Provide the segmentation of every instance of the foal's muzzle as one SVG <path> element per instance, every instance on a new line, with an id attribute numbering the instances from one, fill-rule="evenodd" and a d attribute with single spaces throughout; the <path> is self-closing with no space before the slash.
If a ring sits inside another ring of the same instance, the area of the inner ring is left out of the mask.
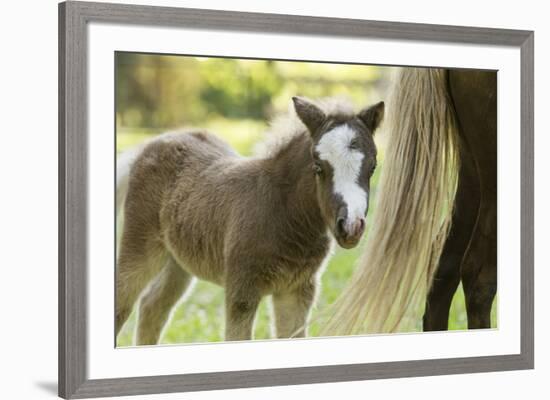
<path id="1" fill-rule="evenodd" d="M 364 218 L 357 218 L 352 220 L 342 217 L 338 217 L 336 221 L 336 238 L 340 246 L 347 248 L 351 248 L 355 247 L 358 243 L 365 229 L 365 222 Z"/>

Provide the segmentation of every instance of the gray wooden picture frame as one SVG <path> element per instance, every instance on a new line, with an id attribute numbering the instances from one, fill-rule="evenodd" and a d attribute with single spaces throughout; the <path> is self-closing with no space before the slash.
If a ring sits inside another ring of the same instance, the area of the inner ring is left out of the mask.
<path id="1" fill-rule="evenodd" d="M 66 398 L 82 398 L 301 384 L 511 370 L 530 369 L 534 367 L 534 179 L 534 32 L 527 31 L 403 23 L 298 16 L 84 2 L 67 2 L 59 4 L 59 396 Z M 521 52 L 521 266 L 521 353 L 493 356 L 309 367 L 125 378 L 92 380 L 87 377 L 87 222 L 88 192 L 87 82 L 87 25 L 91 22 L 212 29 L 234 31 L 287 33 L 347 37 L 393 39 L 448 43 L 476 44 L 517 47 Z"/>

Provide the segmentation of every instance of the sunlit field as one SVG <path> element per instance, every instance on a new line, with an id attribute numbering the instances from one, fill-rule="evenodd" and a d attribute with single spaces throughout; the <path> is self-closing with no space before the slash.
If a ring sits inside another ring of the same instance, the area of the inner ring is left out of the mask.
<path id="1" fill-rule="evenodd" d="M 321 64 L 260 61 L 247 61 L 185 57 L 117 54 L 117 152 L 121 152 L 163 132 L 182 127 L 198 127 L 207 129 L 223 138 L 245 157 L 251 155 L 256 144 L 265 139 L 269 119 L 287 109 L 291 96 L 304 95 L 312 98 L 346 95 L 358 108 L 385 99 L 390 77 L 389 68 Z M 177 305 L 160 341 L 164 344 L 223 341 L 224 324 L 223 289 L 207 282 L 197 281 L 190 293 Z M 322 277 L 322 284 L 309 330 L 311 336 L 317 336 L 322 328 L 323 314 L 342 292 L 352 274 L 362 250 L 362 245 L 347 251 L 335 245 L 334 252 Z M 368 235 L 371 217 L 375 210 L 379 176 L 384 167 L 384 129 L 376 138 L 378 149 L 378 167 L 371 182 L 371 202 L 367 219 L 367 229 L 363 243 Z M 454 297 L 449 318 L 449 330 L 468 329 L 463 292 L 460 286 Z M 255 326 L 255 339 L 271 339 L 269 298 L 265 298 L 260 307 Z M 135 309 L 118 338 L 118 346 L 132 346 L 136 322 Z M 496 327 L 496 299 L 491 316 L 492 327 Z M 421 331 L 421 320 L 415 326 L 416 331 Z"/>

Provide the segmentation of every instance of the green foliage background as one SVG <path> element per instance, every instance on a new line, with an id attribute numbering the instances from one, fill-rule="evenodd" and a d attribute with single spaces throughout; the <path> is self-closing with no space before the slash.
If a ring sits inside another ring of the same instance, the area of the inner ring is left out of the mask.
<path id="1" fill-rule="evenodd" d="M 315 98 L 330 96 L 346 96 L 359 107 L 386 99 L 392 67 L 255 60 L 156 55 L 129 53 L 116 53 L 116 137 L 117 151 L 121 152 L 157 134 L 182 127 L 196 127 L 207 128 L 227 141 L 243 155 L 250 155 L 255 144 L 263 140 L 271 117 L 288 109 L 291 96 L 300 95 Z M 164 344 L 223 341 L 223 289 L 207 282 L 199 281 L 175 310 L 161 340 Z M 362 249 L 363 244 L 352 250 L 336 249 L 322 278 L 322 284 L 310 331 L 311 336 L 317 336 L 323 320 L 320 315 L 341 293 L 352 273 Z M 467 329 L 463 292 L 460 286 L 452 303 L 449 321 L 450 330 Z M 255 339 L 270 339 L 269 297 L 261 303 L 255 327 Z M 383 130 L 375 136 L 379 150 L 378 167 L 371 183 L 372 199 L 368 216 L 373 214 L 376 203 L 379 174 L 383 168 L 385 139 Z M 132 346 L 136 320 L 135 311 L 120 334 L 117 342 L 119 346 Z M 492 325 L 496 327 L 496 306 L 493 306 Z M 420 320 L 414 330 L 421 330 Z M 367 235 L 370 221 L 367 217 Z"/>

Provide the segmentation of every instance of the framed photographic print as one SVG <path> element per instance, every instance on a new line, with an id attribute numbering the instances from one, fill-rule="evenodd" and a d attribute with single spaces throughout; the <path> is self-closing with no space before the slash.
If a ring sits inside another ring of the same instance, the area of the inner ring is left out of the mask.
<path id="1" fill-rule="evenodd" d="M 390 378 L 533 368 L 533 32 L 525 31 L 66 1 L 59 5 L 60 177 L 59 393 L 64 399 Z"/>

